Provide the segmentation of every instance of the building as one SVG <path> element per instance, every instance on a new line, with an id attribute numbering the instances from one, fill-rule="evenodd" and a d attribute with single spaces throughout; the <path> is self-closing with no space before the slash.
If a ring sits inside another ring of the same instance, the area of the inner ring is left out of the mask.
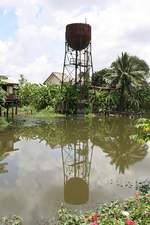
<path id="1" fill-rule="evenodd" d="M 15 81 L 13 79 L 9 78 L 6 76 L 0 75 L 0 87 L 4 90 L 6 94 L 6 98 L 5 101 L 1 100 L 0 105 L 0 116 L 2 116 L 2 111 L 4 111 L 4 116 L 5 114 L 8 118 L 9 113 L 9 109 L 12 109 L 11 113 L 13 118 L 14 114 L 14 113 L 17 114 L 18 101 L 17 94 L 17 90 L 19 86 L 19 84 Z M 15 108 L 15 112 L 14 111 Z"/>
<path id="2" fill-rule="evenodd" d="M 62 81 L 62 79 L 63 73 L 56 72 L 52 72 L 48 78 L 44 81 L 44 84 L 48 84 L 61 85 Z M 64 83 L 68 83 L 72 81 L 69 79 L 70 78 L 65 76 L 64 79 Z"/>
<path id="3" fill-rule="evenodd" d="M 19 84 L 17 82 L 10 78 L 6 76 L 0 75 L 0 85 L 5 92 L 6 92 L 6 97 L 7 95 L 6 101 L 16 101 L 17 99 L 17 91 Z"/>

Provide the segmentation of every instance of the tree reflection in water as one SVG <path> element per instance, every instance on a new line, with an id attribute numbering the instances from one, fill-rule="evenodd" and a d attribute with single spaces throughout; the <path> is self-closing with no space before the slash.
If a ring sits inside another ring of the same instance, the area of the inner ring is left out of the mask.
<path id="1" fill-rule="evenodd" d="M 109 118 L 101 120 L 100 120 L 98 124 L 93 127 L 95 127 L 96 126 L 94 134 L 92 136 L 92 140 L 93 144 L 98 146 L 101 147 L 104 152 L 108 154 L 106 155 L 111 158 L 111 164 L 115 164 L 117 170 L 118 168 L 119 172 L 120 173 L 124 173 L 126 169 L 128 169 L 130 165 L 131 165 L 141 160 L 145 157 L 147 153 L 148 147 L 145 143 L 145 145 L 140 145 L 130 138 L 131 135 L 136 133 L 136 131 L 133 124 L 133 120 L 131 120 L 128 118 Z"/>
<path id="2" fill-rule="evenodd" d="M 108 117 L 110 118 L 103 118 L 99 119 L 95 118 L 91 119 L 68 119 L 64 121 L 59 122 L 55 122 L 51 124 L 27 128 L 26 129 L 22 128 L 19 132 L 21 137 L 28 138 L 36 139 L 40 139 L 41 141 L 45 141 L 51 148 L 55 148 L 57 146 L 65 147 L 79 142 L 82 143 L 88 142 L 89 139 L 94 145 L 100 147 L 103 151 L 108 154 L 106 155 L 111 158 L 111 164 L 115 164 L 116 168 L 120 173 L 124 173 L 127 168 L 131 165 L 141 160 L 146 156 L 148 148 L 147 144 L 143 145 L 138 144 L 130 138 L 131 135 L 136 133 L 136 129 L 134 127 L 134 120 L 127 118 L 114 118 Z"/>
<path id="3" fill-rule="evenodd" d="M 52 149 L 57 147 L 61 150 L 62 156 L 62 161 L 64 177 L 64 198 L 67 203 L 74 204 L 81 204 L 87 202 L 89 197 L 89 180 L 91 164 L 93 151 L 93 147 L 90 142 L 89 135 L 89 121 L 79 120 L 74 120 L 70 119 L 72 120 L 68 120 L 58 123 L 53 123 L 49 125 L 44 125 L 24 128 L 20 129 L 19 133 L 21 138 L 30 139 L 37 139 L 41 141 L 45 141 L 47 145 L 49 145 Z"/>
<path id="4" fill-rule="evenodd" d="M 18 150 L 19 149 L 15 149 L 14 145 L 18 140 L 18 139 L 13 132 L 14 131 L 8 131 L 2 132 L 1 130 L 0 135 L 0 173 L 4 173 L 8 172 L 7 168 L 6 168 L 8 164 L 7 162 L 2 162 L 4 161 L 6 157 L 8 157 L 11 152 Z"/>
<path id="5" fill-rule="evenodd" d="M 73 187 L 76 192 L 74 195 L 78 195 L 77 189 L 80 188 L 82 194 L 82 188 L 87 190 L 83 200 L 84 201 L 88 199 L 89 178 L 92 159 L 92 154 L 94 146 L 98 146 L 107 156 L 111 158 L 111 164 L 114 164 L 119 172 L 123 173 L 133 164 L 143 159 L 147 155 L 148 145 L 140 145 L 130 139 L 130 135 L 135 134 L 134 121 L 128 118 L 108 118 L 97 118 L 89 119 L 79 118 L 54 121 L 50 124 L 27 127 L 19 126 L 12 132 L 7 130 L 0 133 L 0 161 L 2 161 L 0 165 L 0 172 L 2 173 L 7 172 L 6 165 L 8 164 L 3 161 L 8 155 L 11 151 L 15 151 L 14 144 L 18 139 L 30 140 L 34 139 L 45 142 L 52 149 L 59 149 L 62 153 L 62 157 L 64 177 L 64 192 L 66 201 L 73 203 L 74 199 L 71 199 L 71 194 L 73 194 Z M 72 189 L 72 192 L 68 191 Z"/>

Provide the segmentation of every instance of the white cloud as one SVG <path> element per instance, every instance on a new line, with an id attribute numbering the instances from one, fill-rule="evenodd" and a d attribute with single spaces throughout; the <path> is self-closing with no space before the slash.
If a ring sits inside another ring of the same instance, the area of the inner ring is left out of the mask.
<path id="1" fill-rule="evenodd" d="M 131 54 L 136 55 L 146 60 L 150 65 L 150 48 L 148 44 L 150 34 L 149 25 L 150 27 L 149 16 L 150 0 L 145 0 L 144 3 L 140 0 L 136 0 L 133 2 L 129 0 L 122 0 L 118 1 L 112 0 L 103 1 L 95 0 L 91 1 L 87 0 L 74 1 L 42 0 L 0 0 L 0 7 L 4 7 L 6 11 L 10 7 L 14 7 L 18 21 L 18 28 L 16 32 L 16 36 L 8 41 L 0 41 L 0 52 L 3 57 L 1 57 L 0 62 L 1 73 L 5 73 L 17 77 L 19 73 L 23 73 L 31 81 L 41 82 L 53 71 L 61 71 L 62 69 L 64 54 L 64 45 L 65 27 L 67 23 L 76 22 L 84 22 L 85 18 L 87 18 L 87 22 L 92 25 L 93 60 L 95 69 L 98 69 L 109 66 L 114 59 L 123 51 L 127 51 Z"/>

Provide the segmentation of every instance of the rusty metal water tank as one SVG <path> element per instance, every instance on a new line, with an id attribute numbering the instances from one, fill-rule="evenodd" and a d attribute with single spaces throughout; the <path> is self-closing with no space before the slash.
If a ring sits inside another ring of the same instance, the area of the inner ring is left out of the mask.
<path id="1" fill-rule="evenodd" d="M 89 198 L 89 186 L 82 178 L 78 177 L 73 177 L 69 179 L 64 186 L 64 199 L 66 203 L 73 204 L 82 204 L 87 202 Z"/>
<path id="2" fill-rule="evenodd" d="M 71 24 L 68 24 L 66 27 L 66 40 L 70 47 L 75 50 L 79 50 L 79 51 L 86 48 L 89 44 L 91 40 L 91 26 L 89 24 L 83 23 L 75 23 Z"/>

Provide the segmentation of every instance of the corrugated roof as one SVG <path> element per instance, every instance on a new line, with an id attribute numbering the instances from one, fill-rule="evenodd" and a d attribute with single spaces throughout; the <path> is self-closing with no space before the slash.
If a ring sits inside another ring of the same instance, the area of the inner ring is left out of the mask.
<path id="1" fill-rule="evenodd" d="M 2 76 L 0 76 L 0 80 L 2 83 L 9 84 L 19 84 L 17 81 L 10 77 Z"/>
<path id="2" fill-rule="evenodd" d="M 61 83 L 62 79 L 63 73 L 57 72 L 52 72 L 49 76 L 44 82 L 45 83 L 52 75 L 53 77 L 53 75 L 57 77 L 60 81 Z M 64 77 L 64 82 L 69 82 L 70 80 L 68 76 L 66 74 Z"/>

